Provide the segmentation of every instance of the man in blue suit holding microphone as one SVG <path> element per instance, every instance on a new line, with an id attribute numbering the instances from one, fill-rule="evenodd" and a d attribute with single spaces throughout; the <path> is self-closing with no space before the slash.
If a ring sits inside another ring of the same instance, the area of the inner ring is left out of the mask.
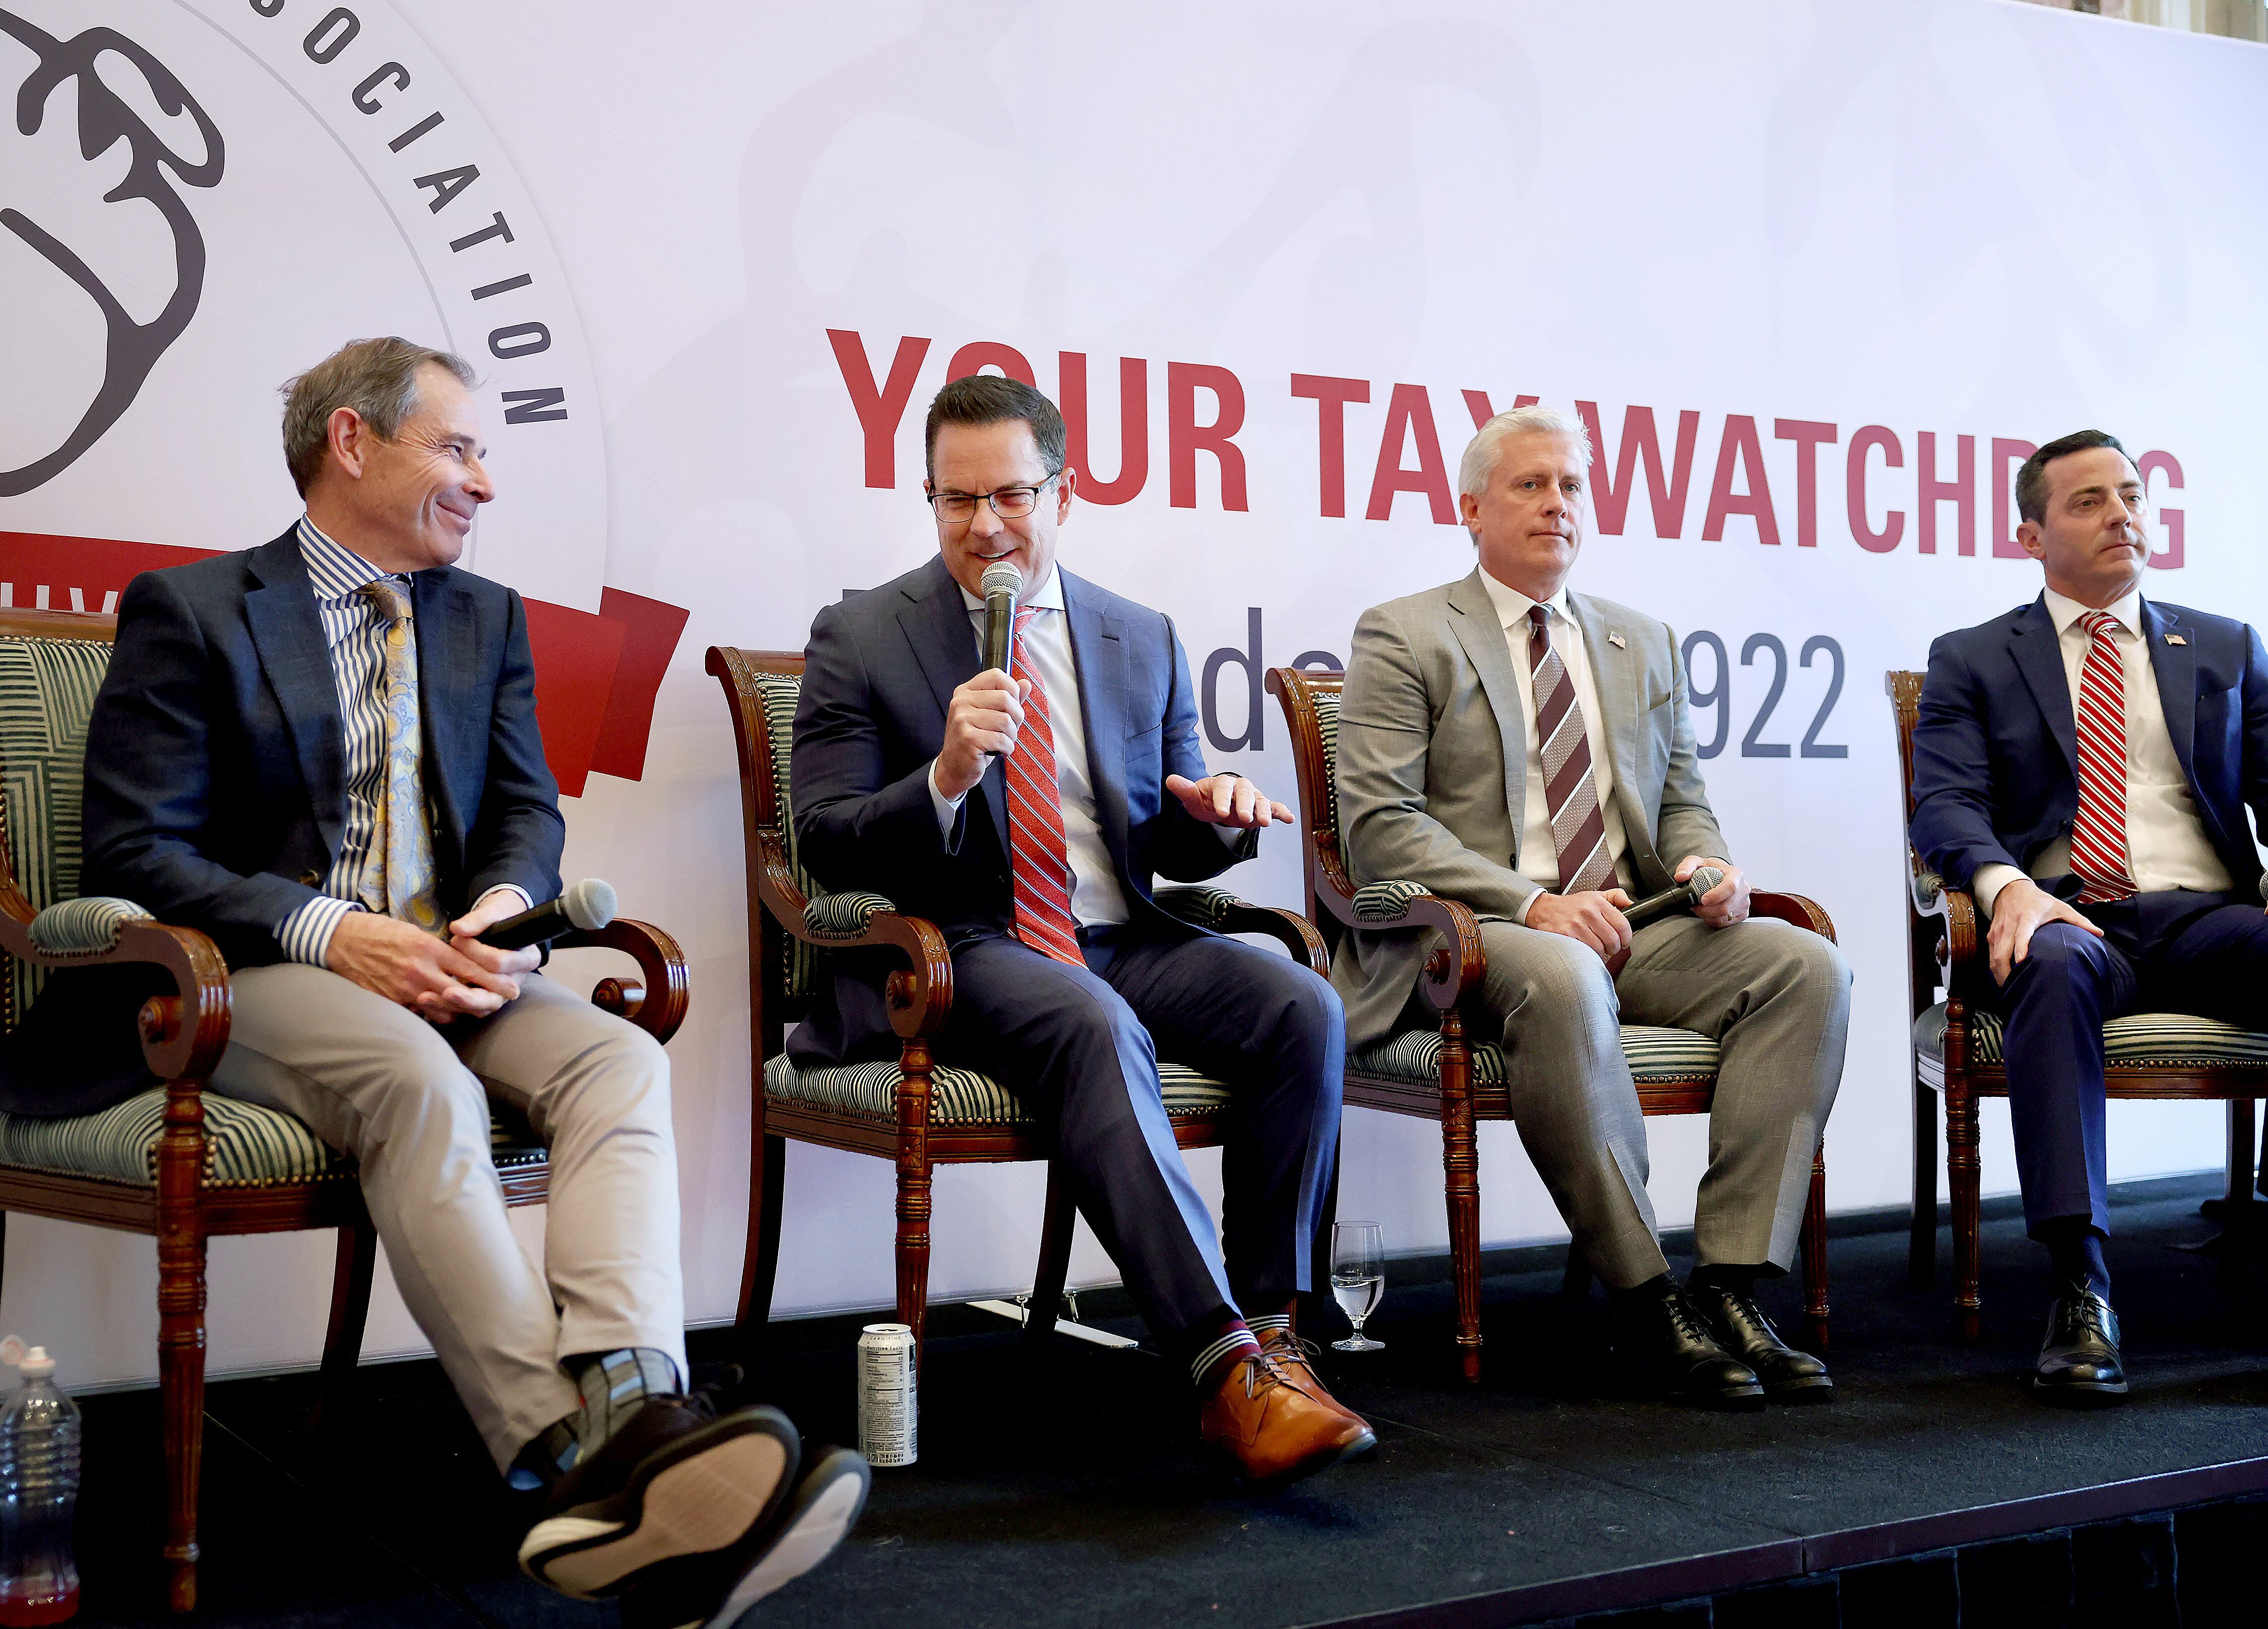
<path id="1" fill-rule="evenodd" d="M 1206 770 L 1187 663 L 1170 619 L 1060 569 L 1055 555 L 1076 486 L 1057 408 L 1030 385 L 981 374 L 948 382 L 927 414 L 924 449 L 940 554 L 910 573 L 824 609 L 814 622 L 794 733 L 792 793 L 801 857 L 830 890 L 870 890 L 939 925 L 952 952 L 955 994 L 939 1053 L 1005 1081 L 1049 1120 L 1081 1208 L 1160 1340 L 1189 1371 L 1204 1403 L 1202 1436 L 1250 1481 L 1288 1482 L 1372 1447 L 1373 1432 L 1320 1385 L 1290 1327 L 1336 1149 L 1345 1035 L 1339 999 L 1314 972 L 1279 956 L 1180 922 L 1152 902 L 1152 877 L 1203 882 L 1256 852 L 1258 829 L 1292 818 L 1243 777 Z M 1221 1240 L 1182 1159 L 1164 1109 L 1156 1060 L 1160 1053 L 1233 1082 Z M 895 1053 L 879 969 L 846 959 L 789 1046 L 800 1060 L 825 1065 Z M 981 655 L 988 572 L 1019 578 L 1009 674 Z"/>
<path id="2" fill-rule="evenodd" d="M 2237 620 L 2146 600 L 2139 591 L 2149 553 L 2142 479 L 2115 437 L 2089 429 L 2047 444 L 2018 472 L 2019 540 L 2045 568 L 2045 592 L 2026 606 L 1934 642 L 1914 737 L 1914 844 L 1928 865 L 1972 893 L 1991 919 L 1987 949 L 2004 1020 L 2008 1093 L 2029 1231 L 2050 1251 L 2057 1291 L 2033 1385 L 2043 1400 L 2082 1406 L 2116 1402 L 2127 1390 L 2102 1247 L 2106 1236 L 2103 1022 L 2138 1011 L 2175 1011 L 2268 1028 L 2268 914 L 2264 914 L 2260 856 L 2245 811 L 2268 831 L 2268 657 L 2257 632 Z"/>

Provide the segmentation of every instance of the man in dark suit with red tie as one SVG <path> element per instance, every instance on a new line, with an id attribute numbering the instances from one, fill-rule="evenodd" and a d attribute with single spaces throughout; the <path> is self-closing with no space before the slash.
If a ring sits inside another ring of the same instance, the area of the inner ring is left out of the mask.
<path id="1" fill-rule="evenodd" d="M 2116 438 L 2090 429 L 2047 444 L 2018 472 L 2019 540 L 2045 568 L 2045 593 L 2024 607 L 1934 642 L 1914 736 L 1914 843 L 1925 862 L 1990 914 L 1989 956 L 2002 1008 L 2010 1104 L 2028 1229 L 2051 1252 L 2056 1295 L 2033 1385 L 2043 1399 L 2080 1406 L 2116 1402 L 2127 1390 L 2102 1247 L 2106 1236 L 2103 1022 L 2133 1012 L 2173 1011 L 2268 1028 L 2268 930 L 2254 830 L 2268 831 L 2268 656 L 2256 630 L 2234 620 L 2145 599 L 2139 591 L 2149 553 L 2143 481 Z"/>
<path id="2" fill-rule="evenodd" d="M 1050 1120 L 1080 1207 L 1156 1334 L 1189 1370 L 1204 1401 L 1202 1435 L 1250 1480 L 1288 1481 L 1371 1447 L 1373 1433 L 1321 1386 L 1289 1326 L 1292 1298 L 1302 1289 L 1336 1143 L 1345 1031 L 1339 1001 L 1322 979 L 1282 957 L 1182 923 L 1152 903 L 1152 876 L 1198 883 L 1254 854 L 1258 829 L 1291 818 L 1242 776 L 1206 773 L 1187 663 L 1169 619 L 1057 568 L 1057 530 L 1071 511 L 1077 473 L 1065 466 L 1064 422 L 1048 398 L 1015 380 L 978 375 L 948 383 L 930 407 L 924 437 L 940 555 L 895 581 L 824 609 L 814 623 L 794 735 L 792 790 L 801 857 L 830 890 L 876 892 L 943 929 L 954 957 L 954 1002 L 939 1054 L 996 1075 Z M 1221 1242 L 1179 1153 L 1163 1104 L 1156 1060 L 1160 1053 L 1232 1082 Z M 799 1062 L 827 1064 L 895 1053 L 879 970 L 843 958 L 832 987 L 788 1044 Z M 980 670 L 983 572 L 1005 560 L 1022 574 L 1011 668 Z"/>

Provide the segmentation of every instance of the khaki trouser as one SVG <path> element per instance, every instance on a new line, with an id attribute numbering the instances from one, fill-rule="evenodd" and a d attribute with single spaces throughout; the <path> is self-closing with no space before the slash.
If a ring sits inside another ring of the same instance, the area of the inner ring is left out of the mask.
<path id="1" fill-rule="evenodd" d="M 364 1198 L 406 1305 L 430 1340 L 500 1470 L 508 1467 L 528 1441 L 580 1405 L 563 1358 L 637 1346 L 662 1350 L 685 1372 L 677 1183 L 666 1054 L 644 1031 L 592 1006 L 540 973 L 525 976 L 522 996 L 487 1020 L 461 1020 L 445 1030 L 323 968 L 285 964 L 236 972 L 231 1041 L 211 1082 L 217 1091 L 290 1112 L 358 1163 Z M 520 1111 L 551 1152 L 543 1266 L 532 1263 L 510 1229 L 490 1141 L 490 1093 Z"/>

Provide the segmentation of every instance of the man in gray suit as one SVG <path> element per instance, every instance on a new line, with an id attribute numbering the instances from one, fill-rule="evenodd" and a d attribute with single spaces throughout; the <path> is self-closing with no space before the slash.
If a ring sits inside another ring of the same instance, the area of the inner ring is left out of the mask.
<path id="1" fill-rule="evenodd" d="M 1343 693 L 1337 772 L 1342 825 L 1356 883 L 1402 879 L 1466 904 L 1479 915 L 1487 962 L 1485 1002 L 1502 1020 L 1510 1104 L 1526 1149 L 1617 1308 L 1619 1350 L 1668 1395 L 1723 1408 L 1828 1399 L 1832 1384 L 1822 1363 L 1783 1344 L 1751 1297 L 1757 1279 L 1784 1273 L 1793 1255 L 1815 1145 L 1843 1070 L 1851 972 L 1832 943 L 1781 921 L 1749 920 L 1749 884 L 1729 860 L 1698 772 L 1679 649 L 1669 628 L 1652 616 L 1565 588 L 1583 541 L 1589 440 L 1580 422 L 1533 406 L 1495 416 L 1473 439 L 1460 466 L 1461 513 L 1478 547 L 1479 568 L 1460 582 L 1370 609 L 1359 621 Z M 1718 1040 L 1723 1060 L 1696 1217 L 1697 1265 L 1689 1288 L 1672 1279 L 1656 1236 L 1641 1109 L 1618 1037 L 1622 1020 L 1697 1031 Z M 1333 969 L 1354 1048 L 1402 1028 L 1435 935 L 1429 929 L 1354 932 Z M 1709 864 L 1725 873 L 1696 909 L 1631 929 L 1622 909 Z"/>

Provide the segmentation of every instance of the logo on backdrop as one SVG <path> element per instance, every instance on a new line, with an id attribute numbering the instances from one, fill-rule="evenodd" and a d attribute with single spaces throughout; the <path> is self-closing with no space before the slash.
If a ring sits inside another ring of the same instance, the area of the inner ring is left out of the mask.
<path id="1" fill-rule="evenodd" d="M 281 530 L 293 499 L 278 449 L 276 385 L 353 337 L 396 332 L 473 360 L 501 502 L 482 511 L 464 564 L 519 590 L 527 603 L 547 752 L 565 791 L 579 792 L 589 772 L 640 774 L 655 693 L 688 614 L 607 585 L 607 463 L 593 372 L 563 273 L 504 147 L 453 75 L 385 0 L 338 6 L 294 0 L 4 0 L 0 20 L 0 347 L 11 355 L 10 397 L 0 412 L 0 604 L 106 607 L 133 572 L 265 539 Z"/>

